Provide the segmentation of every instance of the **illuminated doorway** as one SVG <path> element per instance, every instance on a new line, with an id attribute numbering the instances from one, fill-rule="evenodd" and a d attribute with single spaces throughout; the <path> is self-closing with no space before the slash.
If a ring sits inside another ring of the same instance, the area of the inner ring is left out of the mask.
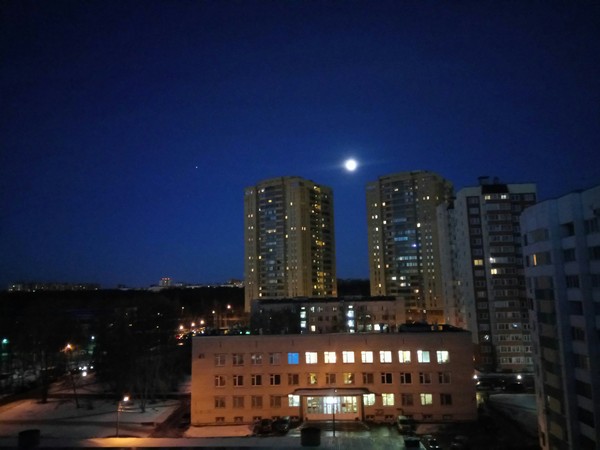
<path id="1" fill-rule="evenodd" d="M 305 396 L 305 406 L 304 417 L 308 420 L 316 420 L 323 421 L 332 420 L 335 413 L 335 420 L 360 420 L 361 414 L 361 403 L 358 396 Z"/>

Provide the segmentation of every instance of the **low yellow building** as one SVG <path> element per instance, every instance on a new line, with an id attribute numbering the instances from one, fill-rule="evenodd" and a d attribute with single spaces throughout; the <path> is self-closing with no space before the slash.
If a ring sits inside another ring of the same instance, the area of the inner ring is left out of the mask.
<path id="1" fill-rule="evenodd" d="M 408 327 L 396 333 L 353 333 L 331 334 L 226 336 L 196 337 L 193 342 L 191 413 L 191 425 L 251 423 L 259 419 L 289 416 L 303 421 L 318 420 L 336 420 L 394 421 L 399 414 L 420 421 L 442 422 L 469 421 L 477 418 L 470 333 L 446 326 Z"/>

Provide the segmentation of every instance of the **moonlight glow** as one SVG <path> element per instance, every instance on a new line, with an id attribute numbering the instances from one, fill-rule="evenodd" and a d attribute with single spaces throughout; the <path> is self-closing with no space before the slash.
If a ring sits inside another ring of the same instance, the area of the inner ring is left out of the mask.
<path id="1" fill-rule="evenodd" d="M 344 162 L 344 166 L 346 169 L 346 170 L 351 172 L 355 171 L 358 165 L 357 161 L 353 159 L 349 159 Z"/>

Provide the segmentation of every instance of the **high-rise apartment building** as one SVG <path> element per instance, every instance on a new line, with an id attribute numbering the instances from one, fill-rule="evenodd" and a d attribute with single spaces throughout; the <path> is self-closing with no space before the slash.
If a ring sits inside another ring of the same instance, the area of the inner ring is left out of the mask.
<path id="1" fill-rule="evenodd" d="M 521 226 L 524 237 L 525 273 L 532 320 L 532 336 L 534 345 L 535 379 L 540 445 L 543 450 L 597 449 L 600 439 L 600 185 L 591 189 L 542 202 L 527 209 L 521 216 Z"/>
<path id="2" fill-rule="evenodd" d="M 263 181 L 245 190 L 244 208 L 245 212 L 245 309 L 249 313 L 252 300 L 257 299 L 308 297 L 337 297 L 334 229 L 333 198 L 332 189 L 298 177 L 282 177 Z"/>
<path id="3" fill-rule="evenodd" d="M 384 176 L 367 185 L 367 210 L 370 277 L 372 296 L 392 296 L 404 299 L 407 320 L 426 320 L 433 323 L 444 323 L 444 308 L 440 270 L 439 238 L 436 211 L 437 206 L 451 198 L 453 188 L 451 183 L 435 173 L 424 171 L 411 171 Z"/>
<path id="4" fill-rule="evenodd" d="M 476 368 L 486 371 L 531 371 L 533 367 L 528 310 L 526 301 L 520 226 L 519 221 L 521 212 L 536 201 L 536 188 L 534 184 L 504 184 L 483 176 L 478 186 L 461 189 L 454 200 L 438 209 L 440 215 L 447 214 L 446 224 L 450 228 L 441 233 L 443 253 L 452 266 L 444 268 L 444 296 L 447 300 L 446 316 L 451 325 L 464 326 L 472 332 L 475 349 Z"/>

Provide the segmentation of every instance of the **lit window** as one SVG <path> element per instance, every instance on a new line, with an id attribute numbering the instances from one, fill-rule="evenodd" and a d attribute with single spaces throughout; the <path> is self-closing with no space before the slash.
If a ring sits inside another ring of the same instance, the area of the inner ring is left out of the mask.
<path id="1" fill-rule="evenodd" d="M 324 362 L 327 364 L 335 364 L 336 362 L 336 353 L 334 352 L 324 352 Z"/>
<path id="2" fill-rule="evenodd" d="M 347 372 L 345 373 L 343 373 L 343 383 L 346 384 L 354 384 L 354 377 L 353 373 Z"/>
<path id="3" fill-rule="evenodd" d="M 306 364 L 317 364 L 318 360 L 318 356 L 317 352 L 306 352 L 305 354 L 305 358 Z"/>
<path id="4" fill-rule="evenodd" d="M 354 353 L 353 351 L 343 351 L 342 353 L 343 359 L 343 363 L 353 363 L 355 362 Z"/>
<path id="5" fill-rule="evenodd" d="M 297 353 L 288 353 L 288 364 L 292 365 L 296 365 L 299 364 L 299 354 Z"/>
<path id="6" fill-rule="evenodd" d="M 371 393 L 372 394 L 363 394 L 364 406 L 371 406 L 375 405 L 375 394 Z"/>
<path id="7" fill-rule="evenodd" d="M 361 351 L 361 359 L 362 363 L 373 363 L 373 352 L 371 351 Z"/>
<path id="8" fill-rule="evenodd" d="M 291 407 L 299 407 L 300 405 L 300 396 L 298 395 L 288 395 L 288 406 Z"/>
<path id="9" fill-rule="evenodd" d="M 309 373 L 308 376 L 308 384 L 311 385 L 316 385 L 317 383 L 317 374 L 315 373 Z"/>
<path id="10" fill-rule="evenodd" d="M 409 363 L 411 362 L 410 351 L 405 351 L 402 350 L 398 351 L 399 362 L 402 363 Z"/>
<path id="11" fill-rule="evenodd" d="M 433 397 L 432 394 L 426 393 L 421 393 L 420 395 L 421 405 L 430 405 L 433 403 L 432 400 Z"/>
<path id="12" fill-rule="evenodd" d="M 417 352 L 418 362 L 421 363 L 429 363 L 430 361 L 430 356 L 429 351 L 425 351 L 419 350 Z"/>
<path id="13" fill-rule="evenodd" d="M 252 353 L 251 356 L 251 364 L 254 365 L 261 365 L 262 363 L 262 353 Z"/>
<path id="14" fill-rule="evenodd" d="M 437 356 L 437 362 L 441 364 L 445 363 L 449 363 L 449 353 L 450 352 L 446 351 L 441 350 L 443 351 L 438 351 L 436 352 Z"/>
<path id="15" fill-rule="evenodd" d="M 394 406 L 394 394 L 392 393 L 382 393 L 382 398 L 383 406 Z"/>
<path id="16" fill-rule="evenodd" d="M 390 351 L 380 351 L 380 362 L 383 363 L 392 363 L 392 352 Z"/>

